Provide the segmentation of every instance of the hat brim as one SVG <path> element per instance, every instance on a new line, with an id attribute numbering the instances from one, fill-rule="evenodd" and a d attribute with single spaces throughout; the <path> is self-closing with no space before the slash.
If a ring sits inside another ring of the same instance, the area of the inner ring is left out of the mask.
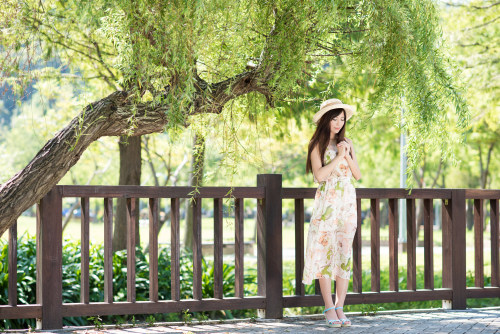
<path id="1" fill-rule="evenodd" d="M 331 110 L 336 109 L 344 109 L 344 110 L 346 114 L 346 121 L 350 119 L 353 115 L 355 113 L 355 109 L 353 106 L 346 104 L 337 104 L 333 105 L 330 105 L 320 109 L 313 117 L 314 124 L 318 124 L 319 121 L 324 114 Z"/>

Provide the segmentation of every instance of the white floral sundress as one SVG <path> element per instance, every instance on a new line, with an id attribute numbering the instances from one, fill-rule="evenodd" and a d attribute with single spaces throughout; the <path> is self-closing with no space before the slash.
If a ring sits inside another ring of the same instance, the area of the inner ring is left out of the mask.
<path id="1" fill-rule="evenodd" d="M 336 276 L 345 279 L 349 279 L 351 274 L 351 257 L 352 245 L 357 226 L 356 193 L 351 181 L 352 173 L 346 160 L 344 158 L 336 167 L 327 180 L 320 183 L 316 192 L 307 241 L 303 279 L 303 284 L 311 284 L 314 279 L 323 278 L 330 278 L 334 281 Z M 328 145 L 325 155 L 325 164 L 329 163 L 337 154 L 334 148 Z"/>

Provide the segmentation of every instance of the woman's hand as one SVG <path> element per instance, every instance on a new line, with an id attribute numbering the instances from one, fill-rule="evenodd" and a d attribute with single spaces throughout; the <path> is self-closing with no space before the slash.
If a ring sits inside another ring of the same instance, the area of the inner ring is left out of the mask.
<path id="1" fill-rule="evenodd" d="M 347 154 L 349 154 L 350 149 L 350 145 L 345 141 L 343 141 L 337 144 L 338 153 L 338 156 L 341 158 L 345 158 Z"/>

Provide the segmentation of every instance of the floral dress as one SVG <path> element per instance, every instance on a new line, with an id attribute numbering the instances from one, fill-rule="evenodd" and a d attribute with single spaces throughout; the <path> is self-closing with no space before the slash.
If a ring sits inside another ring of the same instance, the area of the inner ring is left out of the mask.
<path id="1" fill-rule="evenodd" d="M 353 239 L 357 226 L 356 193 L 351 180 L 352 174 L 347 162 L 344 158 L 335 168 L 334 172 L 324 181 L 320 183 L 315 195 L 314 206 L 311 218 L 307 241 L 303 280 L 303 284 L 311 284 L 313 279 L 324 278 L 330 278 L 334 280 L 336 276 L 346 279 L 350 279 L 351 269 L 351 255 Z M 328 145 L 325 155 L 325 164 L 327 164 L 336 156 L 337 151 Z"/>

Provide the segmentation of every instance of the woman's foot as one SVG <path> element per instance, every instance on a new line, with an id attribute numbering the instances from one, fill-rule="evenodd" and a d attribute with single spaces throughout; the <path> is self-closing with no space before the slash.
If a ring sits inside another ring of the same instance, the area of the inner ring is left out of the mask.
<path id="1" fill-rule="evenodd" d="M 341 322 L 341 326 L 343 327 L 347 327 L 351 326 L 351 321 L 348 319 L 346 317 L 343 311 L 343 307 L 341 305 L 340 307 L 336 307 L 335 310 L 338 318 Z"/>
<path id="2" fill-rule="evenodd" d="M 330 307 L 330 308 L 325 309 L 324 313 L 326 320 L 326 322 L 327 326 L 332 327 L 341 327 L 342 325 L 342 321 L 338 319 L 338 317 L 334 307 Z"/>

